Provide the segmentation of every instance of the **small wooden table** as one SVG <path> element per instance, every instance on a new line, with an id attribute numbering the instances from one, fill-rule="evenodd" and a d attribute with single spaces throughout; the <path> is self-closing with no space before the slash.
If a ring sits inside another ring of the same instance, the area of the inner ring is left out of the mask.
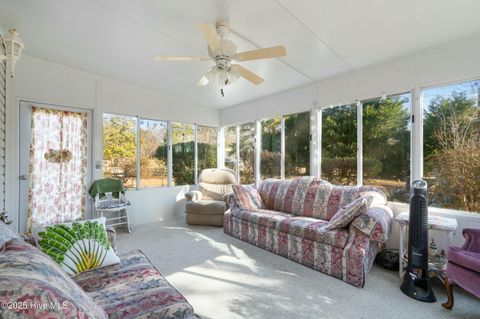
<path id="1" fill-rule="evenodd" d="M 403 212 L 395 217 L 395 221 L 399 223 L 400 227 L 399 266 L 399 275 L 401 279 L 403 277 L 408 260 L 407 259 L 408 254 L 407 249 L 408 234 L 405 232 L 408 230 L 409 220 L 409 212 Z M 429 229 L 446 233 L 448 241 L 448 246 L 450 246 L 453 240 L 453 235 L 457 232 L 458 226 L 456 219 L 429 215 L 427 226 Z M 444 258 L 429 258 L 429 270 L 431 277 L 438 277 L 443 283 L 444 281 L 447 260 Z M 407 236 L 407 240 L 403 239 Z"/>

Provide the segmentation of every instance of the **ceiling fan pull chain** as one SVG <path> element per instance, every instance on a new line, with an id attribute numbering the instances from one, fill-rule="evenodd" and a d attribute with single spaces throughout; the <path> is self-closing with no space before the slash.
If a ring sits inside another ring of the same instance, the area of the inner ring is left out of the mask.
<path id="1" fill-rule="evenodd" d="M 224 93 L 223 86 L 220 90 L 221 96 L 224 97 Z"/>

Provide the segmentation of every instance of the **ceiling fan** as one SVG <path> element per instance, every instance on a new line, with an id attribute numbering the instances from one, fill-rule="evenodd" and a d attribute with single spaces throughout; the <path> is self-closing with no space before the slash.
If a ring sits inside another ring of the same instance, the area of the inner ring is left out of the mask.
<path id="1" fill-rule="evenodd" d="M 230 31 L 228 24 L 221 21 L 215 25 L 204 23 L 197 23 L 196 26 L 207 43 L 208 56 L 193 57 L 187 56 L 160 56 L 154 57 L 154 61 L 172 61 L 176 62 L 195 61 L 207 61 L 211 60 L 215 62 L 215 65 L 211 67 L 205 75 L 198 81 L 197 85 L 204 86 L 214 80 L 220 85 L 222 97 L 223 95 L 223 87 L 237 81 L 241 76 L 257 86 L 265 80 L 259 76 L 239 64 L 235 64 L 232 62 L 239 62 L 278 57 L 282 57 L 286 55 L 286 50 L 284 46 L 278 46 L 253 50 L 237 53 L 237 45 L 232 41 L 225 38 Z"/>

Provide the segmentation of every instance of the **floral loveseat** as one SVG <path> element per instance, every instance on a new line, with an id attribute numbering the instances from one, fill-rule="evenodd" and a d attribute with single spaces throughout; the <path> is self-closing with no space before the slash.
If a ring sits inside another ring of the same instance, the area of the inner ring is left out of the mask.
<path id="1" fill-rule="evenodd" d="M 0 221 L 0 318 L 79 318 L 83 319 L 92 318 L 198 318 L 185 298 L 162 277 L 160 273 L 140 251 L 134 251 L 120 256 L 121 263 L 85 272 L 70 278 L 51 258 L 18 235 L 13 233 Z M 115 234 L 110 229 L 109 238 L 115 248 Z"/>
<path id="2" fill-rule="evenodd" d="M 295 180 L 284 180 L 268 179 L 263 181 L 257 189 L 264 208 L 251 210 L 240 208 L 233 193 L 226 197 L 231 208 L 225 213 L 224 224 L 224 232 L 232 236 L 340 279 L 357 287 L 364 287 L 366 274 L 369 270 L 381 244 L 387 241 L 393 215 L 382 192 L 373 187 L 357 186 L 335 186 L 326 181 L 313 177 L 303 177 Z M 337 211 L 361 197 L 369 197 L 368 205 L 363 213 L 357 217 L 347 226 L 341 229 L 329 230 L 327 226 Z"/>

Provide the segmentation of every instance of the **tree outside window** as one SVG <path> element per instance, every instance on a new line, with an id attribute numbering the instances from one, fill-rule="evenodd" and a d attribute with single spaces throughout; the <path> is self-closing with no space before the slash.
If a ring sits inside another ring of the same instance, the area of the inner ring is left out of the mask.
<path id="1" fill-rule="evenodd" d="M 362 102 L 363 112 L 363 184 L 377 187 L 382 190 L 386 194 L 389 201 L 408 202 L 408 197 L 410 177 L 410 94 L 403 94 L 401 95 L 389 96 L 383 99 L 379 98 Z"/>
<path id="2" fill-rule="evenodd" d="M 310 173 L 310 115 L 310 112 L 300 113 L 284 116 L 285 136 L 285 178 L 289 179 L 301 176 L 308 176 Z"/>
<path id="3" fill-rule="evenodd" d="M 172 128 L 172 175 L 173 179 L 172 181 L 173 185 L 190 185 L 194 184 L 194 159 L 195 155 L 194 150 L 194 132 L 195 128 L 194 124 L 178 123 L 174 121 Z"/>
<path id="4" fill-rule="evenodd" d="M 239 168 L 240 172 L 240 184 L 250 184 L 255 183 L 255 158 L 254 154 L 255 144 L 255 123 L 248 123 L 240 125 L 240 144 L 239 148 L 240 154 Z"/>
<path id="5" fill-rule="evenodd" d="M 261 162 L 260 166 L 261 176 L 262 179 L 273 178 L 281 179 L 281 117 L 279 116 L 272 119 L 264 120 L 261 123 Z"/>
<path id="6" fill-rule="evenodd" d="M 136 151 L 137 149 L 136 140 L 137 117 L 109 114 L 103 114 L 103 177 L 110 178 L 122 179 L 126 188 L 136 188 L 136 176 L 137 172 L 136 165 Z"/>
<path id="7" fill-rule="evenodd" d="M 322 178 L 334 184 L 347 185 L 357 185 L 357 108 L 355 104 L 348 104 L 322 110 L 322 151 L 321 172 Z"/>
<path id="8" fill-rule="evenodd" d="M 217 128 L 213 127 L 203 126 L 197 126 L 197 131 L 198 167 L 199 175 L 202 170 L 209 168 L 217 168 Z"/>
<path id="9" fill-rule="evenodd" d="M 225 167 L 231 169 L 235 171 L 237 170 L 237 150 L 236 152 L 237 146 L 237 126 L 229 126 L 224 129 L 224 145 L 225 163 Z"/>
<path id="10" fill-rule="evenodd" d="M 168 186 L 168 154 L 167 150 L 168 140 L 168 122 L 154 120 L 140 119 L 140 187 L 147 187 Z"/>

